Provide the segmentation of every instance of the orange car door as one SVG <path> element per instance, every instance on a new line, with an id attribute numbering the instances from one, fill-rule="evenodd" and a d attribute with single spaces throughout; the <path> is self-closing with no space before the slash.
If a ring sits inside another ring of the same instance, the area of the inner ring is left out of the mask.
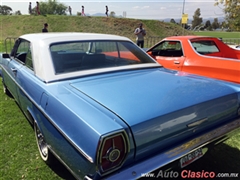
<path id="1" fill-rule="evenodd" d="M 182 69 L 185 58 L 186 57 L 180 56 L 182 57 L 169 57 L 159 56 L 155 56 L 155 58 L 159 64 L 160 64 L 166 68 L 180 71 Z"/>

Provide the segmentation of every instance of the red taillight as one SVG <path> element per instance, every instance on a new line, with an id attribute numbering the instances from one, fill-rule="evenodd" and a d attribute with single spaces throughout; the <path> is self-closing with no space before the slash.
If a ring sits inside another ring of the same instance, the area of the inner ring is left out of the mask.
<path id="1" fill-rule="evenodd" d="M 122 133 L 119 133 L 107 136 L 102 139 L 99 151 L 98 161 L 99 167 L 102 173 L 105 174 L 105 172 L 110 170 L 115 169 L 121 166 L 125 159 L 128 152 L 128 141 L 127 141 L 125 133 L 121 132 Z"/>

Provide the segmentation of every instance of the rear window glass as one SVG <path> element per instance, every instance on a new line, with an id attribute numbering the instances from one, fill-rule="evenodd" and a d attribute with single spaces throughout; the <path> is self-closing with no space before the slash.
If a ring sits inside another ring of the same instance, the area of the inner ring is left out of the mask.
<path id="1" fill-rule="evenodd" d="M 197 41 L 191 41 L 191 43 L 193 47 L 195 50 L 196 51 L 201 54 L 205 54 L 218 53 L 219 51 L 219 50 L 214 41 L 208 40 L 199 40 Z"/>
<path id="2" fill-rule="evenodd" d="M 93 69 L 102 68 L 106 68 L 120 66 L 127 66 L 135 64 L 157 63 L 133 43 L 126 41 L 81 41 L 79 42 L 68 42 L 53 44 L 50 47 L 52 59 L 56 74 L 67 73 L 77 71 Z"/>

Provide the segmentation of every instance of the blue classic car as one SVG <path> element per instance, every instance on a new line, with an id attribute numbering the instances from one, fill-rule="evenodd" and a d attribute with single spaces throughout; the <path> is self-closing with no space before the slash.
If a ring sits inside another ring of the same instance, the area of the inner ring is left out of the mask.
<path id="1" fill-rule="evenodd" d="M 127 38 L 114 35 L 83 33 L 43 33 L 22 35 L 18 38 L 10 54 L 1 54 L 2 79 L 5 93 L 14 97 L 20 108 L 34 128 L 37 144 L 41 157 L 45 162 L 50 163 L 53 157 L 59 159 L 77 179 L 134 179 L 141 178 L 144 173 L 149 173 L 158 169 L 183 168 L 192 162 L 202 157 L 211 145 L 217 144 L 225 140 L 234 133 L 239 131 L 240 123 L 240 85 L 235 84 L 170 70 L 164 68 Z"/>

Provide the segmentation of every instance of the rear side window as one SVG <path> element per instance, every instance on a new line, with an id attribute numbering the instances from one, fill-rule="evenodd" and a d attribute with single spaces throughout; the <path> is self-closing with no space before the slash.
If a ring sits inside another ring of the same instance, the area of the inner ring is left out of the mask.
<path id="1" fill-rule="evenodd" d="M 33 66 L 32 55 L 31 50 L 29 49 L 26 56 L 26 60 L 25 65 L 32 70 L 34 70 Z"/>
<path id="2" fill-rule="evenodd" d="M 21 41 L 19 45 L 17 50 L 17 54 L 23 53 L 27 53 L 27 52 L 29 49 L 30 43 L 28 41 L 22 40 Z"/>
<path id="3" fill-rule="evenodd" d="M 191 41 L 191 43 L 193 47 L 198 53 L 206 55 L 206 54 L 217 53 L 219 52 L 219 50 L 214 41 L 208 40 L 200 40 L 196 41 Z"/>

